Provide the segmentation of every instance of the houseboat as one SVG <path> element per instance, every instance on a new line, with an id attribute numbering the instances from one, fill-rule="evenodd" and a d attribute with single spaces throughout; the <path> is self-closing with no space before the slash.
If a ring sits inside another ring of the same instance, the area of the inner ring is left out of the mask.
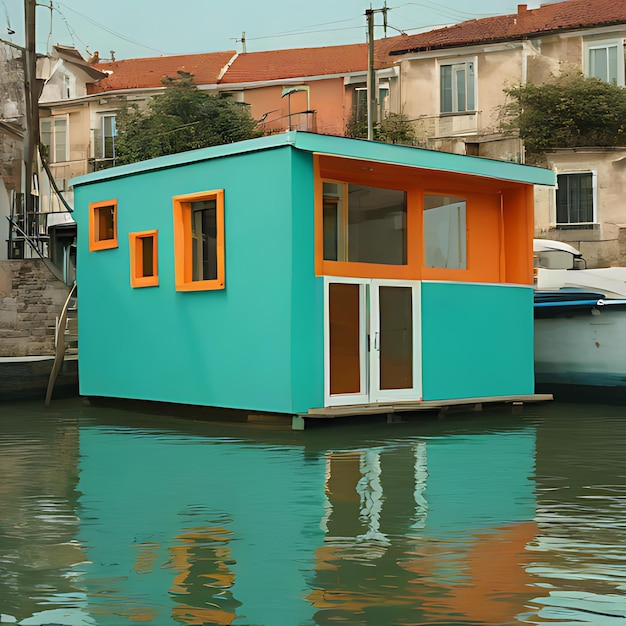
<path id="1" fill-rule="evenodd" d="M 546 169 L 422 149 L 294 131 L 99 171 L 73 180 L 78 231 L 77 282 L 79 286 L 80 392 L 87 397 L 129 399 L 290 415 L 299 428 L 306 418 L 405 410 L 426 406 L 534 399 L 533 340 L 533 186 L 555 184 L 554 173 Z"/>

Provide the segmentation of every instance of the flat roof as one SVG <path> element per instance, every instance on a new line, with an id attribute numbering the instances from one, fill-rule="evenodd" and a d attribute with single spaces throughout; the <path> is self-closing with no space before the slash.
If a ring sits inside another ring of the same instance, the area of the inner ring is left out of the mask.
<path id="1" fill-rule="evenodd" d="M 74 187 L 194 163 L 241 154 L 284 147 L 289 147 L 308 152 L 423 169 L 465 174 L 521 183 L 554 186 L 556 182 L 556 174 L 549 169 L 486 158 L 461 155 L 409 146 L 404 146 L 366 140 L 316 134 L 298 131 L 289 132 L 233 143 L 174 154 L 131 164 L 115 167 L 74 178 L 70 182 Z"/>

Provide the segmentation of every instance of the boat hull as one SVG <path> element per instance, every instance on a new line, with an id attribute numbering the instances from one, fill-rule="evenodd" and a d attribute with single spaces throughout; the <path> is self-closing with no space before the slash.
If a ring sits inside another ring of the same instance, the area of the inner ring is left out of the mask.
<path id="1" fill-rule="evenodd" d="M 563 300 L 557 303 L 539 305 L 536 297 L 535 302 L 535 378 L 537 390 L 553 393 L 556 399 L 583 401 L 626 402 L 626 301 L 615 301 L 591 298 L 587 304 L 578 299 Z"/>

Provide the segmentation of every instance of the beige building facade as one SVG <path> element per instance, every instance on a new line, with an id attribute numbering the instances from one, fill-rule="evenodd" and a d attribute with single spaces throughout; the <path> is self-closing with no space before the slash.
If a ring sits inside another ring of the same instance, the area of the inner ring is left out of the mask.
<path id="1" fill-rule="evenodd" d="M 401 113 L 413 127 L 416 145 L 432 149 L 522 163 L 526 161 L 522 140 L 501 129 L 502 109 L 506 102 L 505 88 L 531 82 L 542 83 L 563 72 L 574 70 L 625 86 L 624 43 L 626 39 L 626 4 L 609 0 L 569 0 L 532 9 L 521 3 L 514 14 L 474 20 L 417 35 L 377 40 L 374 46 L 379 117 L 389 113 Z M 238 54 L 234 51 L 152 59 L 84 61 L 74 50 L 56 46 L 54 57 L 43 62 L 41 74 L 47 78 L 41 99 L 41 133 L 54 179 L 70 205 L 73 201 L 69 179 L 115 163 L 116 114 L 125 103 L 143 105 L 163 88 L 159 79 L 183 69 L 194 75 L 201 89 L 229 94 L 237 101 L 248 104 L 252 114 L 269 133 L 296 128 L 324 134 L 345 134 L 350 119 L 363 117 L 366 107 L 367 46 L 354 45 Z M 626 213 L 617 200 L 624 180 L 620 157 L 625 151 L 600 149 L 554 152 L 547 156 L 546 166 L 554 169 L 559 178 L 559 189 L 536 191 L 536 236 L 574 243 L 589 257 L 590 266 L 623 263 L 621 223 L 626 223 Z M 44 175 L 40 179 L 40 205 L 49 226 L 71 218 Z"/>
<path id="2" fill-rule="evenodd" d="M 502 111 L 507 101 L 506 88 L 529 83 L 543 83 L 565 72 L 579 71 L 589 77 L 596 77 L 623 87 L 625 83 L 624 43 L 626 39 L 626 4 L 600 0 L 592 5 L 582 0 L 571 0 L 531 10 L 519 4 L 517 14 L 471 21 L 409 38 L 390 53 L 400 67 L 400 110 L 412 121 L 418 145 L 433 149 L 523 163 L 525 159 L 523 141 L 501 129 Z M 591 267 L 626 263 L 622 226 L 626 221 L 626 207 L 618 201 L 626 181 L 620 159 L 626 155 L 625 150 L 590 149 L 566 151 L 558 150 L 548 155 L 545 165 L 557 172 L 559 184 L 556 190 L 538 190 L 536 197 L 536 236 L 566 241 L 581 248 Z"/>

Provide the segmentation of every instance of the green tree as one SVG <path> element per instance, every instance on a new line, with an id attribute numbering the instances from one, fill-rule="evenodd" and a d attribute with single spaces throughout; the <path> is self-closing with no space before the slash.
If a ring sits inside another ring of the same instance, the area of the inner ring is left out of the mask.
<path id="1" fill-rule="evenodd" d="M 586 78 L 580 73 L 562 75 L 547 83 L 518 85 L 505 89 L 508 100 L 502 111 L 502 130 L 517 133 L 524 142 L 529 162 L 540 162 L 544 153 L 552 149 L 592 146 L 597 147 L 608 147 L 626 145 L 626 89 L 596 78 Z"/>
<path id="2" fill-rule="evenodd" d="M 374 125 L 373 129 L 373 140 L 382 142 L 396 144 L 413 145 L 415 141 L 415 137 L 414 130 L 410 122 L 404 114 L 388 113 L 380 122 Z M 354 117 L 349 120 L 346 129 L 346 136 L 354 138 L 367 138 L 367 120 L 361 119 L 355 119 Z"/>
<path id="3" fill-rule="evenodd" d="M 184 151 L 234 142 L 261 136 L 263 132 L 252 117 L 247 106 L 233 101 L 228 97 L 210 94 L 197 88 L 192 75 L 180 71 L 178 76 L 163 79 L 165 91 L 150 100 L 145 110 L 140 109 L 136 104 L 124 107 L 117 116 L 116 160 L 118 164 L 125 164 Z"/>

